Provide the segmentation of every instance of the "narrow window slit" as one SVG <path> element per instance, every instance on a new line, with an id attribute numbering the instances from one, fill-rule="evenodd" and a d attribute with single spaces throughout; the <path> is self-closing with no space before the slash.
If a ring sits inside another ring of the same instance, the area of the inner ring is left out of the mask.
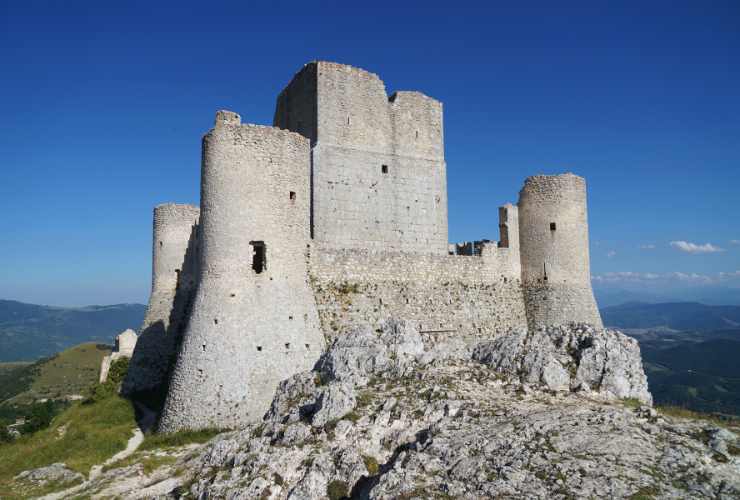
<path id="1" fill-rule="evenodd" d="M 381 171 L 383 174 L 387 174 L 388 172 L 388 165 L 382 165 L 381 167 Z"/>
<path id="2" fill-rule="evenodd" d="M 256 274 L 262 273 L 266 268 L 266 244 L 262 241 L 251 241 L 250 244 L 253 248 L 252 261 L 252 268 Z"/>

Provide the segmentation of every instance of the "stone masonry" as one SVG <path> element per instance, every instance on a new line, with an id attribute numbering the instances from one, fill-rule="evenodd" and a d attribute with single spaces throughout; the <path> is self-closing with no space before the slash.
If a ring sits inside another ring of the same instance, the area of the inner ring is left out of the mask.
<path id="1" fill-rule="evenodd" d="M 572 174 L 527 177 L 517 204 L 508 203 L 499 208 L 499 242 L 484 240 L 464 245 L 466 255 L 459 254 L 448 241 L 446 177 L 441 103 L 418 92 L 398 91 L 389 97 L 378 75 L 337 63 L 309 62 L 278 96 L 273 127 L 242 124 L 236 112 L 218 111 L 214 128 L 203 137 L 200 213 L 196 207 L 165 205 L 155 208 L 153 287 L 145 326 L 123 391 L 147 403 L 146 394 L 166 394 L 159 425 L 161 431 L 210 427 L 237 427 L 262 418 L 279 381 L 312 367 L 328 341 L 345 334 L 356 324 L 377 325 L 390 318 L 404 318 L 428 338 L 454 337 L 472 343 L 511 332 L 572 323 L 602 324 L 590 285 L 586 191 L 585 179 Z"/>

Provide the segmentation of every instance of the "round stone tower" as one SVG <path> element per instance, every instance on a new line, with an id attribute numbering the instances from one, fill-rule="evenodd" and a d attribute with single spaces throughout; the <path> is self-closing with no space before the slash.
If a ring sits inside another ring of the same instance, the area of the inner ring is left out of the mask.
<path id="1" fill-rule="evenodd" d="M 219 110 L 214 128 L 203 139 L 201 190 L 200 257 L 198 288 L 173 375 L 160 423 L 160 430 L 167 432 L 208 427 L 232 428 L 261 419 L 268 408 L 278 383 L 289 376 L 312 367 L 324 347 L 315 302 L 308 283 L 307 256 L 309 247 L 310 159 L 310 141 L 296 133 L 269 127 L 241 124 L 239 115 Z"/>
<path id="2" fill-rule="evenodd" d="M 519 196 L 518 208 L 522 281 L 524 288 L 528 323 L 530 328 L 575 322 L 588 323 L 602 328 L 602 322 L 593 294 L 590 278 L 589 243 L 587 213 L 586 184 L 583 178 L 570 173 L 551 176 L 540 175 L 527 178 Z"/>
<path id="3" fill-rule="evenodd" d="M 142 395 L 146 401 L 151 401 L 152 393 L 158 393 L 158 398 L 162 399 L 168 373 L 174 360 L 177 343 L 182 333 L 195 287 L 197 259 L 197 225 L 200 211 L 198 207 L 192 205 L 168 203 L 154 207 L 152 262 L 152 285 L 150 298 L 141 333 L 122 387 L 123 393 L 130 396 Z"/>

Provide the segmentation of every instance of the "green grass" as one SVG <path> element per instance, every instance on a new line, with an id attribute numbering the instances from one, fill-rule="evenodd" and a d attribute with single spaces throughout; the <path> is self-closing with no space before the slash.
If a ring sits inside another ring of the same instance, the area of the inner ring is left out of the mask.
<path id="1" fill-rule="evenodd" d="M 23 372 L 27 372 L 31 383 L 25 387 L 19 387 L 19 391 L 5 403 L 16 404 L 27 404 L 39 399 L 54 399 L 75 394 L 82 394 L 88 387 L 97 382 L 102 358 L 110 352 L 110 347 L 101 344 L 91 343 L 84 343 L 68 349 L 52 357 L 41 360 L 36 363 L 20 368 Z M 16 368 L 17 377 L 21 375 Z"/>
<path id="2" fill-rule="evenodd" d="M 136 464 L 141 464 L 143 469 L 144 474 L 148 475 L 160 467 L 173 464 L 177 461 L 177 457 L 164 455 L 155 455 L 137 452 L 126 458 L 105 466 L 103 469 L 104 472 L 112 469 L 127 467 Z"/>
<path id="3" fill-rule="evenodd" d="M 186 430 L 173 433 L 151 434 L 146 435 L 144 442 L 140 445 L 139 450 L 142 451 L 157 449 L 163 449 L 182 446 L 194 443 L 204 443 L 225 430 L 222 429 L 205 429 L 196 431 Z"/>
<path id="4" fill-rule="evenodd" d="M 662 415 L 670 417 L 704 421 L 720 426 L 726 427 L 735 430 L 740 429 L 740 419 L 729 420 L 721 419 L 712 414 L 702 413 L 676 406 L 657 406 L 656 410 Z"/>
<path id="5" fill-rule="evenodd" d="M 76 403 L 53 419 L 49 427 L 21 437 L 15 441 L 0 446 L 0 498 L 21 498 L 37 492 L 17 491 L 19 485 L 12 479 L 20 472 L 45 466 L 58 462 L 65 463 L 67 467 L 86 476 L 92 466 L 103 462 L 126 447 L 136 425 L 133 406 L 129 401 L 118 396 L 116 390 L 125 374 L 128 360 L 118 360 L 111 368 L 111 376 L 105 384 L 95 384 L 85 391 L 88 395 L 85 401 Z M 54 485 L 45 485 L 46 491 Z M 60 488 L 67 486 L 55 485 Z"/>
<path id="6" fill-rule="evenodd" d="M 10 444 L 0 445 L 0 498 L 13 498 L 13 477 L 22 471 L 49 465 L 56 462 L 63 462 L 71 469 L 87 475 L 93 465 L 101 463 L 125 448 L 135 426 L 134 412 L 130 402 L 115 395 L 93 404 L 77 403 L 54 419 L 50 427 L 36 433 L 22 437 Z"/>

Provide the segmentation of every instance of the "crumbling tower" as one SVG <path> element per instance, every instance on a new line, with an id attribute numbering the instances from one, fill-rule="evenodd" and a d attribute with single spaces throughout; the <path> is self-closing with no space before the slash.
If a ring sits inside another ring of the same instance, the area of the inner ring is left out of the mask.
<path id="1" fill-rule="evenodd" d="M 155 206 L 153 216 L 152 265 L 152 284 L 150 298 L 141 332 L 122 389 L 125 395 L 143 397 L 149 401 L 152 397 L 163 399 L 167 375 L 172 365 L 182 330 L 185 325 L 195 287 L 197 260 L 197 225 L 200 212 L 199 208 L 192 205 L 169 203 Z"/>
<path id="2" fill-rule="evenodd" d="M 522 277 L 529 328 L 577 322 L 588 323 L 602 328 L 602 321 L 591 289 L 586 191 L 586 184 L 583 178 L 569 173 L 551 176 L 540 175 L 527 178 L 519 196 L 518 208 Z"/>
<path id="3" fill-rule="evenodd" d="M 240 117 L 233 112 L 221 111 L 216 114 L 216 125 L 203 139 L 201 187 L 200 256 L 198 287 L 191 314 L 171 381 L 160 425 L 160 430 L 173 431 L 185 428 L 234 427 L 260 419 L 268 408 L 278 382 L 297 372 L 311 368 L 322 350 L 323 344 L 314 297 L 308 285 L 307 256 L 310 241 L 309 226 L 310 142 L 299 134 L 270 127 L 241 124 Z"/>

